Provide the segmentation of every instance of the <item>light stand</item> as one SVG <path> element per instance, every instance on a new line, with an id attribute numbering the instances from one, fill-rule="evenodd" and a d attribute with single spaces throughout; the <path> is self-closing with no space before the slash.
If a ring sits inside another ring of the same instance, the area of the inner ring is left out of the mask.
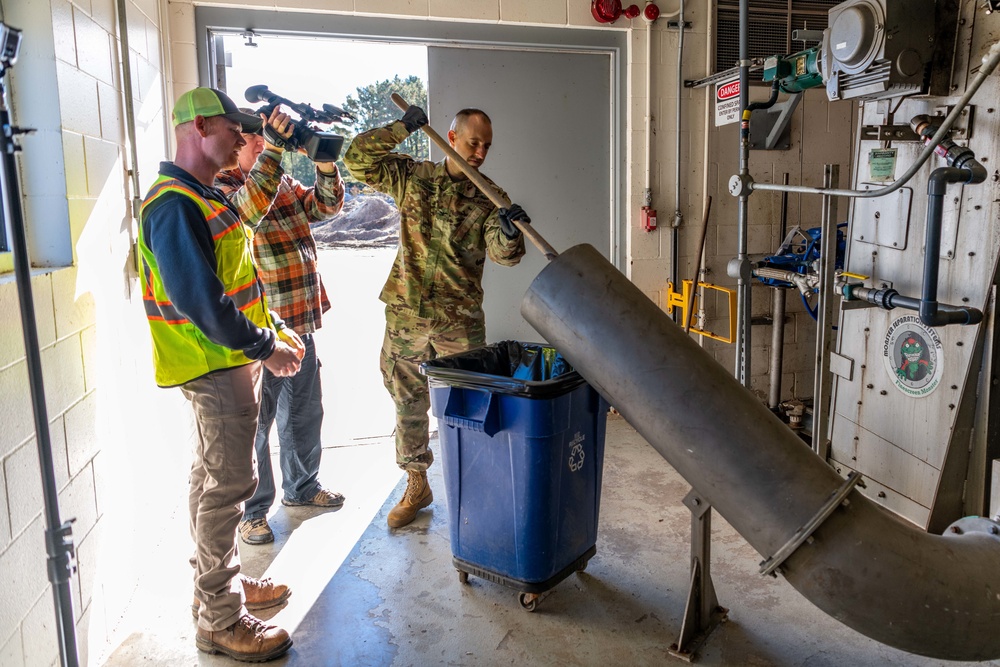
<path id="1" fill-rule="evenodd" d="M 0 159 L 0 197 L 2 201 L 0 212 L 9 223 L 30 388 L 34 415 L 36 441 L 42 477 L 46 522 L 47 569 L 54 596 L 61 664 L 68 667 L 79 665 L 70 582 L 75 569 L 71 524 L 74 519 L 60 522 L 57 489 L 55 479 L 31 284 L 30 268 L 16 167 L 15 155 L 20 149 L 15 140 L 17 135 L 34 131 L 11 126 L 6 101 L 5 74 L 16 62 L 22 32 L 0 22 Z"/>

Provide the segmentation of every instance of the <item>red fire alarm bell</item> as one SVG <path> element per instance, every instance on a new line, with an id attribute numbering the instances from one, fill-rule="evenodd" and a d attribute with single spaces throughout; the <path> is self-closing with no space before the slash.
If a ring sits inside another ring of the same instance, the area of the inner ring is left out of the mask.
<path id="1" fill-rule="evenodd" d="M 649 206 L 643 206 L 641 209 L 641 227 L 647 232 L 655 230 L 657 226 L 657 215 L 656 210 Z"/>

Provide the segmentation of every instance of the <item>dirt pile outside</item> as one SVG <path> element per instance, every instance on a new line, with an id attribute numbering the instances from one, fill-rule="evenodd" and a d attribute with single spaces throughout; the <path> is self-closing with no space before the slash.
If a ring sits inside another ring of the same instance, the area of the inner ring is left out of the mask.
<path id="1" fill-rule="evenodd" d="M 363 248 L 395 246 L 398 242 L 399 225 L 400 217 L 399 212 L 391 198 L 380 193 L 359 195 L 346 199 L 341 212 L 331 220 L 317 224 L 312 227 L 313 236 L 320 247 L 342 247 Z"/>

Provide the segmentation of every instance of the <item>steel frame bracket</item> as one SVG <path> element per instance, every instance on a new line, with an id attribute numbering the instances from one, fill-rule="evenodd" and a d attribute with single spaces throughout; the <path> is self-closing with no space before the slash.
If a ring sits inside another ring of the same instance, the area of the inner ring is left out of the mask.
<path id="1" fill-rule="evenodd" d="M 915 133 L 909 125 L 864 125 L 861 130 L 861 140 L 868 140 L 884 142 L 923 142 L 922 137 Z"/>
<path id="2" fill-rule="evenodd" d="M 801 93 L 795 93 L 783 102 L 777 103 L 768 109 L 759 109 L 751 115 L 750 124 L 750 140 L 749 147 L 753 150 L 788 150 L 790 146 L 790 134 L 788 130 L 793 113 L 801 99 Z M 764 139 L 755 138 L 763 135 Z"/>
<path id="3" fill-rule="evenodd" d="M 697 651 L 714 629 L 728 619 L 728 609 L 719 605 L 710 572 L 711 504 L 693 489 L 683 498 L 683 503 L 692 513 L 691 534 L 691 579 L 679 640 L 670 646 L 667 653 L 686 662 L 693 662 Z"/>

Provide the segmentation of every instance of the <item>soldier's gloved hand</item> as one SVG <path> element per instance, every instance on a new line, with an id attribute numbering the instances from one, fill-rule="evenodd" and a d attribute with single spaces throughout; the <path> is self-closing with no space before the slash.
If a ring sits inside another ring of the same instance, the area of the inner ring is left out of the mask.
<path id="1" fill-rule="evenodd" d="M 423 109 L 417 106 L 411 105 L 404 114 L 401 119 L 407 130 L 411 134 L 421 127 L 428 123 L 427 117 Z"/>
<path id="2" fill-rule="evenodd" d="M 530 224 L 530 218 L 520 205 L 516 204 L 511 204 L 509 208 L 503 208 L 499 209 L 498 214 L 502 231 L 508 239 L 515 239 L 521 232 L 513 223 L 515 220 L 524 224 Z"/>

